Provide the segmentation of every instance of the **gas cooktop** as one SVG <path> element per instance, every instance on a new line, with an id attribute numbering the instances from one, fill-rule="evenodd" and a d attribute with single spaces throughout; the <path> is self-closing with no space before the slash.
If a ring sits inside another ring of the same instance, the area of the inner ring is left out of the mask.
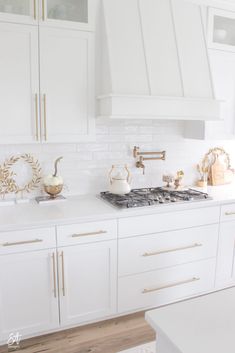
<path id="1" fill-rule="evenodd" d="M 150 188 L 134 189 L 128 194 L 123 195 L 119 195 L 113 194 L 109 192 L 100 192 L 101 199 L 102 198 L 118 208 L 128 208 L 148 206 L 174 203 L 183 202 L 189 202 L 207 200 L 212 198 L 208 194 L 193 189 L 179 190 L 174 190 L 162 187 L 158 187 L 154 188 Z"/>

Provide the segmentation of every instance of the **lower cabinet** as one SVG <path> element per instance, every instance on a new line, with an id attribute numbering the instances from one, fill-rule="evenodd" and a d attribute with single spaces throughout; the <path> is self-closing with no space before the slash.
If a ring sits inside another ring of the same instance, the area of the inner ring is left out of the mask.
<path id="1" fill-rule="evenodd" d="M 84 244 L 66 247 L 62 247 L 58 249 L 58 266 L 59 276 L 60 296 L 61 326 L 71 325 L 106 317 L 116 313 L 116 293 L 117 271 L 116 241 L 107 241 L 98 243 Z"/>
<path id="2" fill-rule="evenodd" d="M 23 339 L 25 335 L 29 335 L 40 332 L 45 332 L 59 327 L 59 311 L 57 291 L 56 262 L 56 249 L 44 250 L 15 254 L 9 254 L 0 256 L 0 343 L 6 344 L 10 333 L 15 333 L 19 332 Z"/>
<path id="3" fill-rule="evenodd" d="M 167 304 L 181 299 L 207 292 L 214 289 L 214 285 L 216 261 L 215 259 L 210 259 L 202 261 L 195 262 L 163 269 L 155 271 L 151 271 L 130 276 L 119 278 L 118 313 L 126 312 L 138 309 L 142 310 Z"/>
<path id="4" fill-rule="evenodd" d="M 232 222 L 227 222 L 221 223 L 220 230 L 219 245 L 218 250 L 216 278 L 216 286 L 220 287 L 227 286 L 235 284 L 235 221 L 230 221 Z"/>
<path id="5" fill-rule="evenodd" d="M 44 239 L 25 240 L 28 235 L 24 233 L 24 240 L 15 242 L 1 242 L 7 235 L 3 232 L 0 236 L 0 242 L 5 253 L 0 256 L 0 345 L 7 343 L 10 334 L 20 334 L 22 339 L 37 334 L 42 334 L 55 329 L 78 324 L 104 318 L 116 313 L 117 254 L 117 244 L 115 240 L 76 245 L 64 247 L 31 251 L 30 246 L 42 246 Z M 15 233 L 9 233 L 8 238 L 14 239 Z M 53 233 L 49 234 L 47 239 L 53 239 Z M 22 236 L 18 231 L 16 235 Z"/>

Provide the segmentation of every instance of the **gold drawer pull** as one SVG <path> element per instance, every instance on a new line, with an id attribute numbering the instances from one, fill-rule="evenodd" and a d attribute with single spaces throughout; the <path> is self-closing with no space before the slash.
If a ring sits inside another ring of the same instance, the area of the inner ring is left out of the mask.
<path id="1" fill-rule="evenodd" d="M 20 245 L 29 244 L 40 243 L 44 241 L 41 239 L 36 239 L 34 240 L 30 240 L 15 242 L 10 242 L 12 243 L 7 242 L 2 244 L 3 247 L 15 246 Z"/>
<path id="2" fill-rule="evenodd" d="M 225 212 L 225 215 L 228 216 L 235 215 L 235 212 Z"/>
<path id="3" fill-rule="evenodd" d="M 45 21 L 45 0 L 42 0 L 42 20 Z"/>
<path id="4" fill-rule="evenodd" d="M 54 294 L 54 297 L 57 298 L 57 294 L 56 281 L 56 263 L 55 258 L 55 254 L 53 251 L 52 257 L 53 273 L 53 282 L 54 286 L 53 290 Z"/>
<path id="5" fill-rule="evenodd" d="M 64 297 L 66 295 L 65 290 L 65 278 L 64 263 L 64 253 L 62 250 L 61 254 L 61 258 L 62 274 L 62 291 Z"/>
<path id="6" fill-rule="evenodd" d="M 82 237 L 96 235 L 106 234 L 108 232 L 106 231 L 101 230 L 99 231 L 87 233 L 73 234 L 72 236 L 73 238 Z"/>
<path id="7" fill-rule="evenodd" d="M 39 141 L 39 133 L 38 118 L 38 94 L 35 94 L 35 117 L 36 133 L 36 140 Z"/>
<path id="8" fill-rule="evenodd" d="M 37 13 L 36 6 L 37 8 L 36 1 L 36 0 L 34 0 L 34 20 L 38 19 L 37 18 Z"/>
<path id="9" fill-rule="evenodd" d="M 43 94 L 43 106 L 44 122 L 44 136 L 46 142 L 47 140 L 47 98 L 46 94 Z"/>
<path id="10" fill-rule="evenodd" d="M 157 291 L 164 289 L 170 288 L 181 285 L 186 284 L 187 284 L 201 280 L 199 279 L 201 278 L 193 277 L 192 279 L 188 279 L 188 280 L 181 281 L 166 285 L 157 287 L 155 288 L 147 288 L 142 291 L 142 294 L 145 294 Z"/>
<path id="11" fill-rule="evenodd" d="M 183 247 L 176 248 L 170 249 L 154 252 L 149 253 L 145 253 L 141 256 L 146 257 L 147 257 L 159 255 L 167 253 L 175 252 L 183 250 L 191 249 L 203 246 L 203 244 L 199 243 L 195 243 L 195 244 Z"/>

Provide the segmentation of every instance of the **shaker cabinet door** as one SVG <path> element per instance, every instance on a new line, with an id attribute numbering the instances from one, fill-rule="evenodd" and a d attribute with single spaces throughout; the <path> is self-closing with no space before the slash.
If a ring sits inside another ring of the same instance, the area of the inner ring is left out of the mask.
<path id="1" fill-rule="evenodd" d="M 60 295 L 61 325 L 66 326 L 94 320 L 112 315 L 116 312 L 116 241 L 107 241 L 107 242 L 88 244 L 59 248 L 58 256 L 59 272 Z"/>
<path id="2" fill-rule="evenodd" d="M 41 96 L 42 140 L 50 142 L 75 142 L 88 139 L 92 132 L 94 117 L 94 85 L 93 80 L 94 72 L 92 52 L 93 45 L 92 44 L 93 38 L 92 34 L 78 31 L 42 27 L 40 30 L 40 60 Z"/>
<path id="3" fill-rule="evenodd" d="M 36 142 L 39 138 L 38 106 L 39 80 L 38 57 L 38 28 L 33 26 L 4 23 L 0 23 L 0 120 L 1 124 L 0 135 L 0 143 L 27 143 Z"/>
<path id="4" fill-rule="evenodd" d="M 235 221 L 227 222 L 221 224 L 220 229 L 219 246 L 218 251 L 217 266 L 216 285 L 219 287 L 223 287 L 227 285 L 235 285 Z"/>
<path id="5" fill-rule="evenodd" d="M 0 0 L 0 21 L 6 22 L 21 23 L 35 25 L 39 24 L 38 23 L 38 17 L 39 13 L 38 4 L 38 0 Z"/>
<path id="6" fill-rule="evenodd" d="M 94 30 L 94 26 L 95 16 L 97 5 L 97 0 L 39 0 L 40 16 L 40 23 L 42 26 L 73 29 L 83 30 L 87 31 Z"/>
<path id="7" fill-rule="evenodd" d="M 35 252 L 17 254 L 5 255 L 0 256 L 0 325 L 0 344 L 6 344 L 10 333 L 19 333 L 23 339 L 28 335 L 44 332 L 59 327 L 59 314 L 56 275 L 56 259 L 55 250 L 53 255 L 53 250 L 44 250 Z"/>

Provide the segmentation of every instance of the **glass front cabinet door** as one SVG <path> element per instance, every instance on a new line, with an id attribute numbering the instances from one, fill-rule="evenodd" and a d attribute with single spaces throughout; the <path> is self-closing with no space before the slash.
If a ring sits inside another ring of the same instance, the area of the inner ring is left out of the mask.
<path id="1" fill-rule="evenodd" d="M 235 35 L 234 37 L 235 29 L 235 12 L 231 12 L 213 8 L 209 9 L 208 33 L 209 37 L 208 40 L 209 48 L 214 49 L 225 51 L 235 52 Z"/>
<path id="2" fill-rule="evenodd" d="M 53 26 L 60 27 L 74 28 L 84 30 L 92 30 L 92 22 L 91 17 L 92 19 L 91 11 L 92 13 L 91 2 L 93 0 L 41 0 L 42 8 L 41 7 L 42 14 L 41 18 L 43 23 L 47 25 Z"/>
<path id="3" fill-rule="evenodd" d="M 33 24 L 37 24 L 38 18 L 38 0 L 0 0 L 0 20 L 8 22 L 20 23 Z"/>

